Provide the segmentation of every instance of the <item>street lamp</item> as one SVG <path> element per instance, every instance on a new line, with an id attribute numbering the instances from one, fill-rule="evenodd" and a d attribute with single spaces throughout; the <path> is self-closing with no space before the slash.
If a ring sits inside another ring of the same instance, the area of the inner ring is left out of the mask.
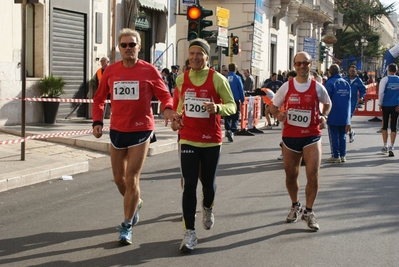
<path id="1" fill-rule="evenodd" d="M 360 70 L 364 71 L 363 70 L 364 63 L 363 60 L 363 51 L 364 47 L 367 47 L 368 46 L 368 42 L 366 38 L 362 36 L 360 41 L 361 47 L 361 63 Z M 359 42 L 357 39 L 354 44 L 356 47 L 359 46 Z"/>

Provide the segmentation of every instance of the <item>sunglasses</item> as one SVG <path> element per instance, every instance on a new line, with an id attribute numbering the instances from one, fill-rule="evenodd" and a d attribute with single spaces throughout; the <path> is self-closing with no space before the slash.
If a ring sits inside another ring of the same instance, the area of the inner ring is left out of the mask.
<path id="1" fill-rule="evenodd" d="M 134 48 L 137 44 L 138 43 L 131 42 L 129 43 L 120 43 L 120 46 L 123 48 L 127 48 L 128 45 L 130 48 Z"/>
<path id="2" fill-rule="evenodd" d="M 307 61 L 297 61 L 299 62 L 294 62 L 294 66 L 296 67 L 300 67 L 302 64 L 305 68 L 306 67 L 311 63 Z"/>

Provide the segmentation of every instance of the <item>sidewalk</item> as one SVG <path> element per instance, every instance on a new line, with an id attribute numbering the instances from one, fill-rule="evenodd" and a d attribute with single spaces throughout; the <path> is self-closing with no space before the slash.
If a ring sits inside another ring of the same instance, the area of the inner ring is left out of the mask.
<path id="1" fill-rule="evenodd" d="M 37 139 L 28 139 L 25 143 L 25 160 L 21 160 L 21 139 L 21 126 L 4 126 L 0 127 L 0 141 L 15 140 L 15 143 L 0 145 L 0 192 L 40 182 L 56 179 L 61 179 L 62 176 L 70 176 L 78 173 L 87 172 L 89 169 L 89 160 L 102 157 L 108 156 L 110 145 L 108 131 L 104 131 L 104 135 L 100 139 L 96 139 L 90 132 L 92 128 L 90 120 L 75 119 L 58 122 L 54 125 L 42 124 L 27 125 L 25 129 L 26 136 L 35 136 L 40 135 L 41 137 Z M 177 133 L 172 131 L 169 126 L 165 128 L 163 120 L 156 119 L 155 130 L 157 141 L 151 144 L 147 156 L 151 156 L 177 149 Z M 104 120 L 104 128 L 109 127 L 109 120 Z M 51 138 L 43 138 L 43 135 L 53 136 Z"/>

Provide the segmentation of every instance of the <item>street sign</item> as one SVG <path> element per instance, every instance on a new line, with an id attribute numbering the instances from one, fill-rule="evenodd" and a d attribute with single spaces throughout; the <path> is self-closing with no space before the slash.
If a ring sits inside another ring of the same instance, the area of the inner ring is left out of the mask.
<path id="1" fill-rule="evenodd" d="M 228 22 L 230 15 L 230 10 L 220 7 L 217 6 L 216 9 L 216 22 L 217 26 L 224 27 L 228 28 Z"/>
<path id="2" fill-rule="evenodd" d="M 216 16 L 222 18 L 226 19 L 228 20 L 230 16 L 230 10 L 220 7 L 217 6 L 216 9 Z"/>
<path id="3" fill-rule="evenodd" d="M 218 34 L 216 35 L 224 37 L 228 37 L 228 30 L 227 28 L 219 27 L 218 28 Z"/>
<path id="4" fill-rule="evenodd" d="M 219 17 L 217 17 L 216 25 L 222 27 L 226 27 L 227 29 L 228 25 L 228 19 L 223 18 Z"/>
<path id="5" fill-rule="evenodd" d="M 226 47 L 230 46 L 229 45 L 229 41 L 228 37 L 221 36 L 217 36 L 217 46 Z"/>

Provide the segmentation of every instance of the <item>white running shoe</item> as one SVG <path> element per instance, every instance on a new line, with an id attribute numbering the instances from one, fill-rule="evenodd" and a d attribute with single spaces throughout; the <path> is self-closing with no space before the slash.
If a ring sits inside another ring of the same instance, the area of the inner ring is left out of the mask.
<path id="1" fill-rule="evenodd" d="M 197 245 L 198 241 L 196 237 L 196 235 L 195 230 L 191 230 L 189 229 L 184 232 L 184 236 L 182 242 L 180 246 L 180 251 L 181 251 L 185 252 L 194 250 L 195 245 Z"/>
<path id="2" fill-rule="evenodd" d="M 212 211 L 212 208 L 205 208 L 204 206 L 203 211 L 203 221 L 202 219 L 204 229 L 209 230 L 213 227 L 214 223 L 214 215 Z"/>

